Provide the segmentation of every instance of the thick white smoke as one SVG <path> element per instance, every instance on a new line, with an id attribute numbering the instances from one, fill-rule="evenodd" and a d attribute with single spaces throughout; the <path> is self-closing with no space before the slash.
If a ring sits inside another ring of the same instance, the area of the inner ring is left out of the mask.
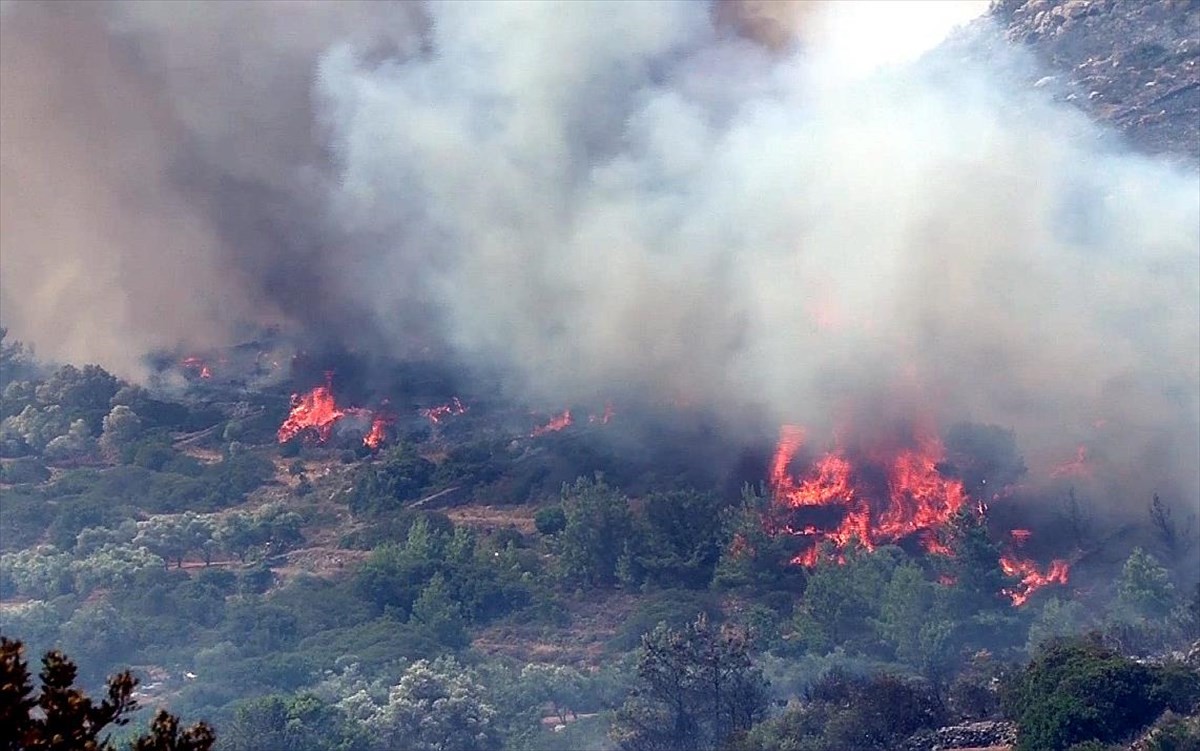
<path id="1" fill-rule="evenodd" d="M 430 53 L 415 59 L 370 64 L 345 45 L 323 59 L 319 85 L 343 176 L 336 207 L 347 228 L 383 248 L 358 279 L 386 327 L 389 285 L 421 268 L 455 345 L 483 359 L 506 363 L 533 394 L 552 399 L 596 397 L 625 389 L 728 407 L 764 406 L 775 419 L 825 423 L 847 402 L 870 394 L 898 411 L 933 409 L 940 418 L 982 420 L 1015 427 L 1027 450 L 1068 451 L 1104 426 L 1114 452 L 1152 476 L 1171 472 L 1194 499 L 1200 371 L 1200 203 L 1194 171 L 1122 152 L 1079 113 L 996 73 L 996 62 L 938 58 L 869 71 L 833 65 L 817 39 L 776 56 L 713 25 L 704 8 L 686 3 L 491 4 L 431 3 Z"/>
<path id="2" fill-rule="evenodd" d="M 148 346 L 227 332 L 238 320 L 284 319 L 310 329 L 368 336 L 376 347 L 435 336 L 459 352 L 509 372 L 512 387 L 549 405 L 627 395 L 711 405 L 737 420 L 749 413 L 826 428 L 854 409 L 860 422 L 891 413 L 993 422 L 1015 428 L 1027 456 L 1068 458 L 1082 441 L 1193 503 L 1200 499 L 1200 195 L 1194 168 L 1131 154 L 1083 115 L 1023 82 L 1037 77 L 1021 51 L 971 61 L 946 50 L 914 61 L 916 30 L 854 20 L 850 5 L 764 2 L 499 2 L 218 4 L 188 5 L 138 3 L 4 6 L 2 317 L 49 354 L 126 366 Z"/>

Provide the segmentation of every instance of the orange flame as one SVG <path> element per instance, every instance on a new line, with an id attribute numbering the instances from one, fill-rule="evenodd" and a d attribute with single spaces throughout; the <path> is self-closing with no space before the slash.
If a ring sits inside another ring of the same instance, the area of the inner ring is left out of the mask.
<path id="1" fill-rule="evenodd" d="M 371 427 L 363 439 L 364 445 L 376 450 L 386 439 L 388 426 L 393 422 L 392 418 L 382 413 L 373 414 L 370 410 L 354 407 L 342 408 L 337 405 L 331 386 L 332 374 L 327 372 L 325 385 L 318 386 L 304 394 L 293 394 L 291 400 L 291 410 L 277 432 L 278 443 L 284 443 L 307 432 L 315 436 L 316 442 L 323 443 L 328 440 L 337 422 L 348 415 L 371 418 Z"/>
<path id="2" fill-rule="evenodd" d="M 284 443 L 309 430 L 316 434 L 318 442 L 325 442 L 329 437 L 336 422 L 346 415 L 346 411 L 338 407 L 328 379 L 326 385 L 318 386 L 305 394 L 293 394 L 291 402 L 291 411 L 277 432 L 278 442 Z"/>
<path id="3" fill-rule="evenodd" d="M 378 449 L 386 439 L 388 425 L 390 424 L 390 420 L 382 415 L 375 415 L 372 420 L 371 428 L 363 440 L 364 445 L 372 449 Z"/>
<path id="4" fill-rule="evenodd" d="M 180 363 L 184 369 L 197 374 L 202 379 L 209 379 L 213 376 L 211 370 L 206 362 L 198 356 L 190 356 L 181 360 Z"/>
<path id="5" fill-rule="evenodd" d="M 1035 561 L 1005 556 L 1001 556 L 1000 563 L 1002 570 L 1009 576 L 1020 577 L 1020 581 L 1014 588 L 1004 590 L 1004 594 L 1010 597 L 1014 606 L 1023 605 L 1034 592 L 1052 583 L 1067 584 L 1069 574 L 1069 565 L 1065 560 L 1057 559 L 1052 561 L 1045 573 L 1040 572 Z"/>
<path id="6" fill-rule="evenodd" d="M 789 466 L 805 440 L 804 430 L 798 426 L 784 425 L 770 469 L 770 482 L 776 504 L 785 508 L 826 507 L 841 508 L 841 519 L 833 529 L 820 529 L 811 525 L 796 533 L 832 542 L 840 555 L 855 539 L 868 550 L 921 532 L 921 545 L 930 552 L 949 552 L 934 532 L 946 524 L 968 499 L 960 481 L 943 478 L 935 468 L 943 455 L 941 444 L 934 439 L 919 440 L 916 448 L 902 449 L 871 464 L 878 464 L 887 482 L 883 499 L 862 481 L 856 467 L 843 450 L 837 449 L 819 457 L 798 482 L 789 471 Z M 796 561 L 808 566 L 817 559 L 816 546 L 798 556 Z"/>
<path id="7" fill-rule="evenodd" d="M 837 522 L 827 529 L 810 523 L 799 528 L 784 526 L 787 533 L 813 539 L 813 546 L 793 557 L 792 563 L 808 567 L 816 565 L 821 557 L 821 543 L 832 544 L 834 561 L 843 562 L 845 550 L 855 541 L 868 550 L 907 538 L 916 539 L 928 553 L 949 555 L 953 552 L 938 534 L 946 529 L 953 516 L 971 499 L 960 481 L 943 477 L 936 466 L 944 457 L 943 445 L 935 438 L 917 437 L 912 447 L 866 451 L 861 469 L 841 447 L 819 456 L 797 480 L 789 468 L 805 441 L 804 429 L 793 425 L 784 425 L 769 470 L 769 482 L 777 509 L 829 508 L 839 512 Z M 1000 565 L 1007 575 L 1021 578 L 1019 584 L 1003 591 L 1018 606 L 1024 604 L 1033 592 L 1052 583 L 1067 583 L 1069 563 L 1056 559 L 1044 573 L 1035 562 L 1009 554 L 1000 558 Z M 1028 529 L 1014 529 L 1010 533 L 1015 546 L 1022 546 L 1032 535 Z M 975 502 L 980 515 L 986 513 L 986 504 L 982 501 Z M 1080 462 L 1087 454 L 1081 449 Z"/>
<path id="8" fill-rule="evenodd" d="M 1086 446 L 1081 445 L 1076 448 L 1076 454 L 1073 459 L 1054 466 L 1049 473 L 1052 478 L 1069 477 L 1087 478 L 1091 476 L 1092 471 Z"/>
<path id="9" fill-rule="evenodd" d="M 461 415 L 469 409 L 455 395 L 449 403 L 429 408 L 424 408 L 419 411 L 420 414 L 430 420 L 431 423 L 438 424 L 446 417 L 454 415 Z"/>
<path id="10" fill-rule="evenodd" d="M 562 413 L 554 417 L 547 423 L 534 429 L 531 433 L 531 437 L 535 437 L 543 435 L 547 433 L 560 431 L 573 424 L 571 412 L 568 408 Z"/>

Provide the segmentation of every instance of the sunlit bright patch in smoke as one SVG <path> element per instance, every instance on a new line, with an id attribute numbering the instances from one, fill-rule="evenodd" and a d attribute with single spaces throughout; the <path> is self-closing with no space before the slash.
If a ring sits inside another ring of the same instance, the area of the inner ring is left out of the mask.
<path id="1" fill-rule="evenodd" d="M 938 45 L 956 28 L 983 15 L 989 7 L 989 0 L 845 0 L 825 3 L 814 13 L 807 37 L 823 71 L 846 77 L 861 77 L 882 68 L 911 62 Z"/>

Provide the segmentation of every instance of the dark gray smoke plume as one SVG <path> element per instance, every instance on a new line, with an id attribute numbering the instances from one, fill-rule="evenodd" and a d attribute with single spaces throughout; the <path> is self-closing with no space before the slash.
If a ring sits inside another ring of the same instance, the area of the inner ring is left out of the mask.
<path id="1" fill-rule="evenodd" d="M 1032 464 L 1070 459 L 1080 442 L 1101 450 L 1136 495 L 1153 485 L 1195 504 L 1200 497 L 1200 200 L 1194 168 L 1131 154 L 1076 111 L 998 72 L 1033 67 L 1016 49 L 1000 60 L 961 60 L 946 53 L 880 69 L 862 68 L 825 34 L 841 2 L 819 8 L 748 3 L 447 3 L 249 4 L 95 6 L 9 6 L 4 15 L 4 320 L 49 353 L 128 367 L 147 346 L 225 336 L 240 322 L 272 319 L 376 348 L 439 346 L 509 372 L 511 388 L 548 404 L 625 394 L 712 405 L 736 421 L 749 411 L 820 428 L 904 412 L 1015 427 Z"/>
<path id="2" fill-rule="evenodd" d="M 323 332 L 358 326 L 353 290 L 343 286 L 336 260 L 348 251 L 343 237 L 329 231 L 325 211 L 334 178 L 312 101 L 316 64 L 331 44 L 344 43 L 382 54 L 409 54 L 419 42 L 421 7 L 409 3 L 268 1 L 260 2 L 24 2 L 5 5 L 0 26 L 0 103 L 2 186 L 3 321 L 18 336 L 34 342 L 45 356 L 97 362 L 134 377 L 149 348 L 198 347 L 236 340 L 244 324 L 289 323 Z"/>

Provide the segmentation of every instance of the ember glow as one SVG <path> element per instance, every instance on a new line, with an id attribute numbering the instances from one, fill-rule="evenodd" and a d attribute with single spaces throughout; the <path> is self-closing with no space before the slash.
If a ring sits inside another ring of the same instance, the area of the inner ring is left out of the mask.
<path id="1" fill-rule="evenodd" d="M 449 416 L 460 415 L 467 411 L 468 407 L 461 402 L 456 395 L 451 401 L 445 404 L 419 410 L 419 414 L 427 419 L 435 425 L 440 423 Z"/>
<path id="2" fill-rule="evenodd" d="M 793 558 L 791 563 L 812 568 L 824 555 L 825 548 L 836 561 L 843 561 L 845 550 L 855 542 L 866 549 L 912 540 L 928 553 L 950 555 L 952 551 L 943 538 L 953 517 L 970 499 L 960 480 L 944 477 L 937 467 L 946 457 L 940 440 L 917 433 L 902 447 L 851 451 L 840 446 L 818 456 L 797 472 L 793 466 L 805 448 L 806 432 L 798 426 L 784 425 L 770 468 L 769 480 L 776 512 L 775 531 L 810 539 L 812 544 Z M 1024 604 L 1033 592 L 1052 583 L 1066 584 L 1070 565 L 1064 560 L 1054 560 L 1044 573 L 1036 562 L 1008 553 L 999 559 L 1004 573 L 1019 580 L 1012 588 L 1003 590 L 1017 606 Z M 1022 547 L 1031 537 L 1030 530 L 1016 528 L 1009 533 L 1013 547 Z M 978 503 L 974 505 L 980 514 L 986 513 L 986 505 Z"/>
<path id="3" fill-rule="evenodd" d="M 187 371 L 196 375 L 202 379 L 210 379 L 212 376 L 211 370 L 206 362 L 201 358 L 194 356 L 189 356 L 180 361 L 181 366 Z"/>
<path id="4" fill-rule="evenodd" d="M 554 417 L 547 423 L 534 429 L 531 433 L 531 437 L 537 437 L 547 433 L 560 431 L 573 424 L 572 412 L 568 409 L 562 413 Z"/>
<path id="5" fill-rule="evenodd" d="M 292 395 L 290 413 L 277 432 L 278 443 L 283 443 L 305 434 L 312 436 L 318 444 L 328 441 L 338 421 L 348 416 L 370 418 L 370 427 L 363 439 L 363 445 L 376 450 L 386 440 L 388 428 L 394 420 L 384 412 L 373 413 L 367 409 L 355 407 L 342 408 L 338 406 L 332 391 L 331 374 L 327 374 L 326 384 L 318 386 L 306 393 Z"/>

